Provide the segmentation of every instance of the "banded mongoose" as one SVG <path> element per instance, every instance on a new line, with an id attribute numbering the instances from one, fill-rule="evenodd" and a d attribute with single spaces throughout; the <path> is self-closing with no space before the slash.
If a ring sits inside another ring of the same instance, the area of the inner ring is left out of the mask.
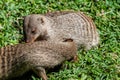
<path id="1" fill-rule="evenodd" d="M 77 52 L 77 48 L 75 43 L 69 39 L 63 42 L 59 42 L 45 41 L 37 41 L 33 43 L 30 43 L 20 44 L 12 46 L 8 46 L 0 48 L 0 80 L 4 80 L 13 78 L 17 76 L 19 76 L 23 74 L 27 71 L 29 70 L 33 70 L 40 78 L 41 76 L 43 80 L 47 80 L 47 78 L 45 70 L 46 69 L 54 68 L 56 66 L 62 63 L 66 60 L 69 60 L 75 57 Z"/>
<path id="2" fill-rule="evenodd" d="M 65 11 L 57 11 L 59 12 L 54 12 L 48 13 L 44 15 L 40 14 L 33 14 L 29 15 L 24 18 L 24 23 L 23 30 L 26 38 L 26 42 L 32 42 L 36 40 L 40 40 L 44 39 L 49 40 L 62 41 L 63 38 L 70 38 L 74 39 L 75 43 L 77 44 L 78 48 L 80 47 L 84 47 L 85 50 L 88 50 L 92 48 L 90 47 L 96 46 L 99 42 L 99 36 L 95 25 L 92 20 L 92 19 L 85 15 L 81 12 Z"/>

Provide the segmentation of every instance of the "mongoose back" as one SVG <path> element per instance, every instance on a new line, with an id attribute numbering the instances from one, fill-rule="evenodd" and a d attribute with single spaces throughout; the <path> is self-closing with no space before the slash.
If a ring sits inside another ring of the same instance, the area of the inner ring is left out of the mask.
<path id="1" fill-rule="evenodd" d="M 30 43 L 20 44 L 12 46 L 8 46 L 0 48 L 0 80 L 4 80 L 13 78 L 14 77 L 22 75 L 22 74 L 31 69 L 39 76 L 42 77 L 43 80 L 47 80 L 47 75 L 46 77 L 45 69 L 48 69 L 53 68 L 58 65 L 65 61 L 65 60 L 69 60 L 73 58 L 76 54 L 77 50 L 76 45 L 73 41 L 57 42 L 45 41 L 37 41 L 33 43 Z"/>
<path id="2" fill-rule="evenodd" d="M 63 38 L 70 38 L 74 39 L 74 40 L 77 45 L 79 49 L 79 47 L 83 47 L 86 49 L 84 50 L 89 50 L 91 47 L 96 46 L 99 42 L 99 36 L 95 25 L 92 20 L 92 19 L 80 12 L 66 11 L 57 11 L 59 12 L 48 13 L 44 15 L 38 14 L 33 14 L 29 15 L 24 18 L 24 24 L 23 29 L 25 34 L 26 40 L 26 42 L 32 42 L 36 40 L 40 40 L 44 39 L 49 40 L 62 41 Z"/>

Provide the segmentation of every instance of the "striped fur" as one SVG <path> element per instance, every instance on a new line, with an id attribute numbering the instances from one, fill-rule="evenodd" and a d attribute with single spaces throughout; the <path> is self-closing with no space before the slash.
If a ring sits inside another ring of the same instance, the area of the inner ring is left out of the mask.
<path id="1" fill-rule="evenodd" d="M 36 40 L 40 40 L 44 39 L 58 41 L 56 40 L 61 41 L 65 38 L 70 38 L 74 39 L 74 40 L 78 46 L 79 49 L 79 47 L 83 47 L 87 50 L 91 49 L 91 47 L 96 46 L 99 42 L 99 36 L 95 25 L 92 19 L 87 16 L 81 12 L 65 11 L 56 11 L 58 12 L 53 12 L 45 14 L 46 15 L 37 14 L 33 14 L 29 15 L 24 18 L 24 25 L 23 27 L 27 43 L 28 42 L 32 42 Z M 34 31 L 34 33 L 31 32 Z"/>
<path id="2" fill-rule="evenodd" d="M 47 68 L 52 68 L 57 65 L 60 64 L 66 60 L 68 60 L 74 57 L 75 55 L 76 57 L 76 53 L 77 51 L 76 46 L 74 42 L 60 42 L 60 43 L 44 41 L 36 41 L 38 42 L 30 43 L 20 44 L 12 46 L 8 46 L 0 48 L 0 80 L 7 80 L 5 79 L 10 78 L 22 75 L 22 74 L 31 69 L 36 69 L 36 67 L 39 67 L 37 66 L 44 68 L 42 69 Z M 39 75 L 39 76 L 43 77 L 40 75 Z M 39 71 L 38 69 L 38 71 L 37 74 Z M 45 80 L 47 79 L 42 79 Z"/>

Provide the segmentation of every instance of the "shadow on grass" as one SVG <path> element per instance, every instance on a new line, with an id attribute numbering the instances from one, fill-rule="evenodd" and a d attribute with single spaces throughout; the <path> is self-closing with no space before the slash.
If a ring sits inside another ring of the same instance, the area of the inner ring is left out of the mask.
<path id="1" fill-rule="evenodd" d="M 29 71 L 27 72 L 21 76 L 10 79 L 6 79 L 9 80 L 33 80 L 32 76 L 33 76 L 38 79 L 40 79 L 33 71 Z M 61 65 L 55 66 L 55 67 L 51 69 L 48 69 L 46 70 L 48 75 L 50 73 L 53 72 L 58 72 L 59 70 L 64 68 L 65 66 L 63 64 L 59 64 Z"/>
<path id="2" fill-rule="evenodd" d="M 27 72 L 21 76 L 10 79 L 7 80 L 33 80 L 32 77 L 33 76 L 37 77 L 36 74 L 35 74 L 31 71 L 29 71 Z"/>

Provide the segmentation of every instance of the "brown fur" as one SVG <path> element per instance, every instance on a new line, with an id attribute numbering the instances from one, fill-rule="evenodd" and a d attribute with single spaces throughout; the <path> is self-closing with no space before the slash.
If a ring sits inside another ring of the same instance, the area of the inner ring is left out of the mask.
<path id="1" fill-rule="evenodd" d="M 70 38 L 74 39 L 75 43 L 77 44 L 78 48 L 81 47 L 85 47 L 86 50 L 88 50 L 92 47 L 97 45 L 99 42 L 99 37 L 96 27 L 91 18 L 90 18 L 81 12 L 65 11 L 59 11 L 55 12 L 51 12 L 44 15 L 38 14 L 33 14 L 29 15 L 24 18 L 24 26 L 23 26 L 26 39 L 26 42 L 34 42 L 36 40 L 48 40 L 61 41 L 65 38 Z M 33 31 L 31 30 L 34 30 L 35 34 L 31 32 Z M 40 19 L 40 21 L 37 20 Z"/>
<path id="2" fill-rule="evenodd" d="M 22 75 L 24 73 L 29 70 L 33 70 L 40 78 L 41 76 L 43 80 L 47 80 L 47 78 L 45 70 L 46 69 L 54 68 L 56 66 L 62 63 L 66 60 L 69 60 L 75 57 L 73 56 L 76 56 L 76 52 L 77 52 L 76 46 L 74 42 L 70 40 L 63 42 L 59 42 L 43 41 L 37 41 L 33 43 L 30 43 L 20 44 L 12 46 L 8 46 L 0 48 L 0 80 L 4 80 L 18 76 Z"/>
<path id="3" fill-rule="evenodd" d="M 74 13 L 76 11 L 56 11 L 54 12 L 49 12 L 45 14 L 45 16 L 52 17 L 56 17 L 62 15 L 69 14 L 70 13 Z"/>

